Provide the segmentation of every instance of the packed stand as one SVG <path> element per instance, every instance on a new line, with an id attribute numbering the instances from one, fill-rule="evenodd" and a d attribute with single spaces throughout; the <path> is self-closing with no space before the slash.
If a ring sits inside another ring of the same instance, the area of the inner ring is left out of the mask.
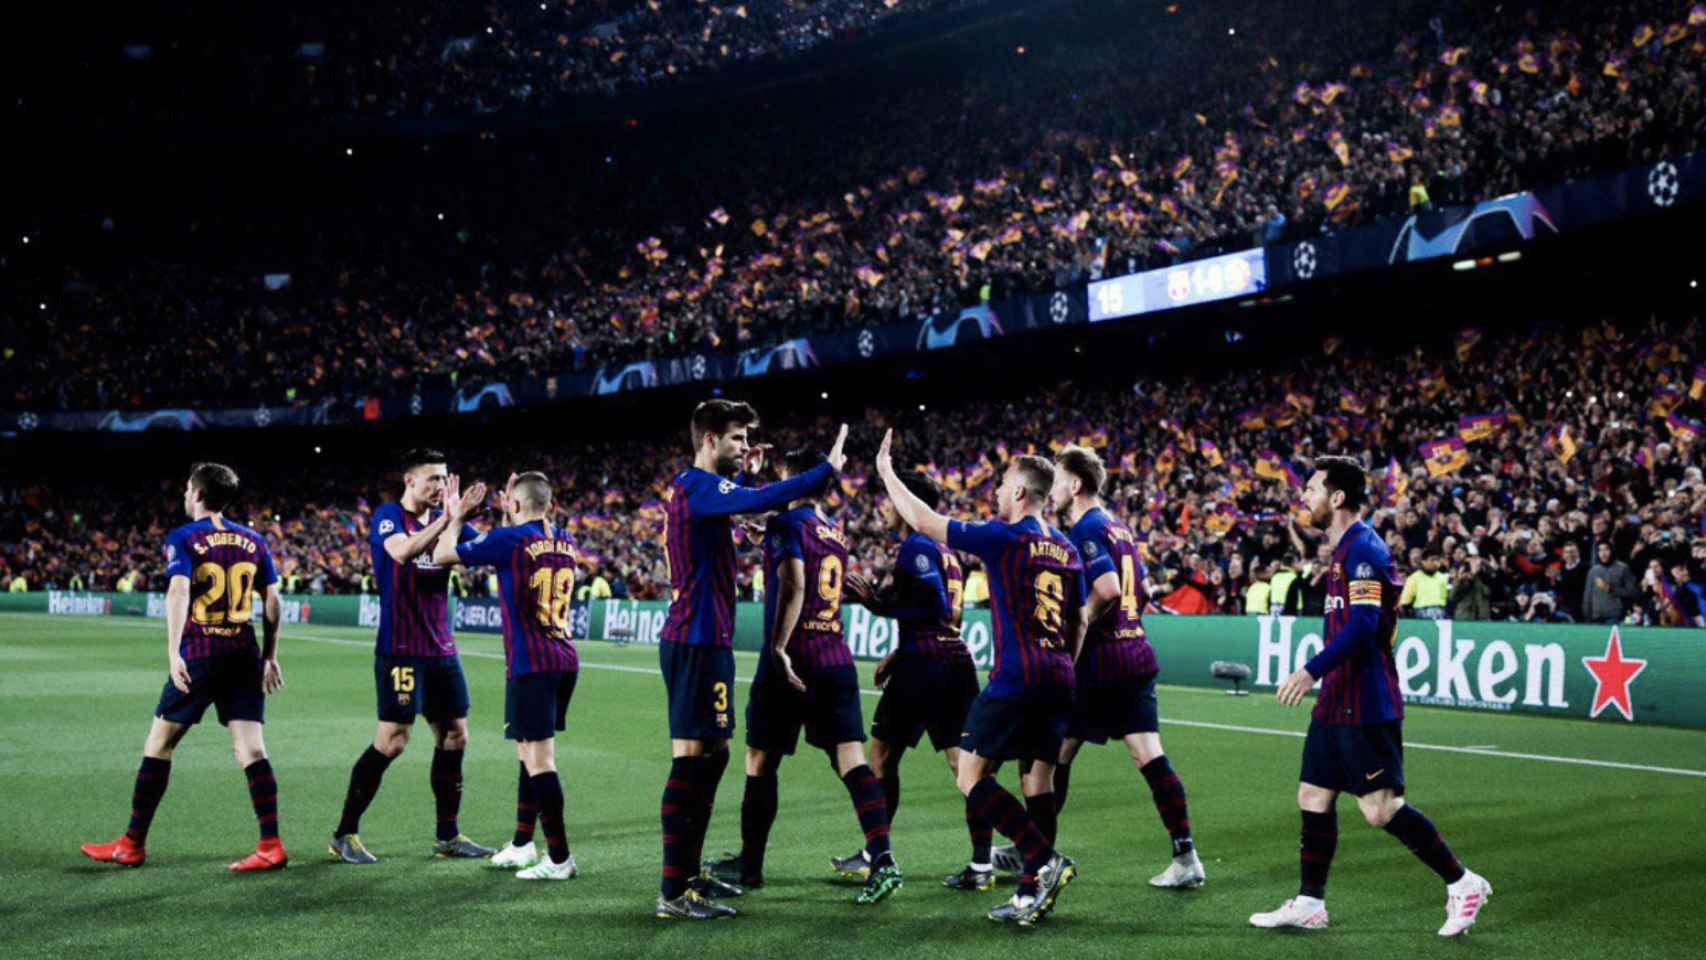
<path id="1" fill-rule="evenodd" d="M 1408 577 L 1404 611 L 1417 616 L 1544 621 L 1620 621 L 1703 625 L 1706 551 L 1706 456 L 1697 437 L 1706 414 L 1706 367 L 1680 348 L 1700 341 L 1700 322 L 1694 320 L 1487 335 L 1465 328 L 1445 352 L 1364 352 L 1334 340 L 1283 365 L 1093 389 L 1073 384 L 1006 402 L 980 402 L 918 410 L 868 410 L 853 439 L 854 462 L 829 499 L 854 541 L 854 572 L 879 574 L 890 546 L 877 518 L 868 457 L 885 427 L 900 431 L 900 461 L 919 465 L 939 479 L 957 516 L 983 516 L 1005 455 L 1081 442 L 1099 449 L 1110 466 L 1109 503 L 1141 535 L 1149 562 L 1151 609 L 1172 613 L 1321 613 L 1325 547 L 1300 512 L 1300 491 L 1313 456 L 1349 450 L 1365 455 L 1379 500 L 1368 515 Z M 559 490 L 558 518 L 581 542 L 584 563 L 624 595 L 647 600 L 668 596 L 660 540 L 663 489 L 689 456 L 646 453 L 678 440 L 674 432 L 656 444 L 629 442 L 552 453 L 533 449 L 453 453 L 453 468 L 464 476 L 496 478 L 515 467 L 544 468 Z M 181 481 L 162 481 L 154 495 L 96 507 L 44 485 L 9 487 L 0 539 L 0 580 L 28 585 L 112 589 L 129 574 L 135 589 L 161 589 L 159 549 Z M 308 492 L 254 486 L 243 513 L 274 543 L 284 573 L 305 592 L 353 592 L 365 585 L 368 517 L 388 493 L 379 478 L 331 465 L 312 474 L 324 486 Z M 763 424 L 758 438 L 780 450 L 827 444 L 831 422 L 782 417 Z M 743 559 L 742 589 L 751 594 L 756 555 Z M 117 530 L 103 521 L 111 517 L 150 517 Z"/>
<path id="2" fill-rule="evenodd" d="M 1430 204 L 1470 200 L 1698 148 L 1703 118 L 1699 64 L 1706 49 L 1706 6 L 1646 0 L 1614 8 L 1574 1 L 1537 10 L 1453 4 L 1433 19 L 1403 4 L 1335 18 L 1330 8 L 1234 58 L 1217 56 L 1216 19 L 1189 9 L 1175 17 L 1182 56 L 1207 62 L 1132 62 L 1130 35 L 1038 50 L 974 73 L 953 96 L 876 99 L 833 117 L 841 132 L 817 138 L 757 119 L 728 141 L 683 147 L 681 169 L 728 171 L 632 199 L 646 211 L 611 222 L 655 224 L 646 230 L 589 224 L 580 238 L 543 256 L 495 246 L 466 254 L 480 260 L 477 280 L 451 285 L 436 262 L 414 274 L 405 263 L 325 263 L 294 272 L 290 288 L 269 295 L 254 276 L 222 277 L 151 263 L 105 277 L 53 277 L 54 297 L 15 292 L 14 315 L 45 306 L 6 334 L 11 349 L 0 357 L 15 409 L 132 407 L 225 398 L 225 405 L 296 402 L 404 390 L 425 380 L 505 379 L 761 342 L 813 329 L 918 317 L 967 302 L 1393 215 Z M 174 347 L 219 354 L 222 361 L 193 384 L 168 384 L 133 359 L 166 321 L 186 333 Z M 1353 27 L 1359 34 L 1397 38 L 1381 59 L 1312 62 L 1323 49 L 1356 50 L 1331 38 Z M 512 224 L 532 252 L 547 231 Z M 74 371 L 52 351 L 71 338 Z M 1168 104 L 1164 113 L 1134 112 L 1136 102 Z M 238 330 L 237 357 L 220 347 Z M 752 147 L 789 141 L 788 152 Z"/>

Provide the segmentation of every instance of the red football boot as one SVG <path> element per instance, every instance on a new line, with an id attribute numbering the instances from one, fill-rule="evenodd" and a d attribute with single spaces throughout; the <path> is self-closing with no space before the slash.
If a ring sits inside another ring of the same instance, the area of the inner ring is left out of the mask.
<path id="1" fill-rule="evenodd" d="M 108 843 L 92 843 L 80 845 L 81 852 L 93 860 L 100 862 L 109 862 L 132 867 L 144 865 L 146 857 L 145 848 L 131 840 L 128 835 L 122 835 L 117 839 Z"/>
<path id="2" fill-rule="evenodd" d="M 234 872 L 262 871 L 280 869 L 284 868 L 288 862 L 288 857 L 281 841 L 275 838 L 260 841 L 255 851 L 242 859 L 229 865 L 229 869 Z"/>

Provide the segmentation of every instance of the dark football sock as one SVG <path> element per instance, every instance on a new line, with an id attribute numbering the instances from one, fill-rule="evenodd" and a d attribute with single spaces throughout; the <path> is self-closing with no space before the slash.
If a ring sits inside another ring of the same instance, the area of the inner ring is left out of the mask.
<path id="1" fill-rule="evenodd" d="M 1055 843 L 1057 833 L 1058 809 L 1055 795 L 1051 792 L 1026 797 L 1025 802 L 1027 813 L 1051 846 Z"/>
<path id="2" fill-rule="evenodd" d="M 1070 785 L 1071 773 L 1071 764 L 1063 762 L 1056 765 L 1053 780 L 1053 791 L 1056 814 L 1063 812 L 1066 804 Z"/>
<path id="3" fill-rule="evenodd" d="M 689 847 L 684 851 L 690 876 L 697 876 L 701 870 L 704 842 L 707 835 L 714 808 L 716 793 L 722 776 L 729 762 L 730 753 L 727 749 L 699 757 L 691 767 L 690 778 L 693 784 L 692 828 L 689 834 Z"/>
<path id="4" fill-rule="evenodd" d="M 530 777 L 531 790 L 539 808 L 539 825 L 545 836 L 551 862 L 559 864 L 565 862 L 570 854 L 564 820 L 565 798 L 557 771 L 551 770 Z"/>
<path id="5" fill-rule="evenodd" d="M 972 848 L 971 863 L 986 866 L 991 865 L 993 829 L 988 820 L 972 811 L 968 803 L 966 814 L 967 828 Z"/>
<path id="6" fill-rule="evenodd" d="M 452 840 L 460 834 L 458 822 L 463 781 L 462 774 L 463 750 L 435 749 L 430 774 L 430 780 L 435 800 L 436 812 L 436 836 L 439 841 Z"/>
<path id="7" fill-rule="evenodd" d="M 1019 894 L 1034 896 L 1038 893 L 1037 873 L 1053 854 L 1052 847 L 1027 814 L 1023 806 L 992 777 L 985 776 L 977 783 L 966 798 L 968 818 L 974 814 L 981 817 L 1015 844 L 1024 860 L 1024 868 L 1019 880 Z"/>
<path id="8" fill-rule="evenodd" d="M 1336 848 L 1338 836 L 1336 812 L 1331 809 L 1324 813 L 1301 811 L 1302 822 L 1300 855 L 1301 877 L 1299 895 L 1324 900 L 1329 870 Z"/>
<path id="9" fill-rule="evenodd" d="M 278 835 L 277 785 L 275 776 L 268 760 L 264 758 L 245 767 L 243 771 L 247 780 L 253 808 L 258 821 L 262 840 L 276 840 Z"/>
<path id="10" fill-rule="evenodd" d="M 898 811 L 901 793 L 900 765 L 905 748 L 897 745 L 892 747 L 880 775 L 880 781 L 884 792 L 889 824 L 892 826 Z"/>
<path id="11" fill-rule="evenodd" d="M 665 899 L 676 899 L 686 891 L 688 879 L 698 874 L 699 864 L 695 861 L 689 862 L 687 852 L 693 827 L 695 794 L 691 777 L 696 757 L 678 757 L 673 759 L 661 802 L 662 850 L 662 873 L 661 892 Z"/>
<path id="12" fill-rule="evenodd" d="M 842 777 L 866 840 L 866 851 L 873 865 L 880 866 L 892 863 L 890 844 L 888 815 L 882 784 L 868 765 L 862 764 L 850 770 Z"/>
<path id="13" fill-rule="evenodd" d="M 1139 769 L 1150 789 L 1155 806 L 1170 837 L 1174 856 L 1179 858 L 1194 849 L 1185 790 L 1166 757 L 1162 754 Z"/>
<path id="14" fill-rule="evenodd" d="M 778 807 L 778 779 L 773 772 L 766 776 L 747 776 L 741 809 L 741 857 L 743 880 L 761 880 L 769 835 L 775 820 Z"/>
<path id="15" fill-rule="evenodd" d="M 369 745 L 356 762 L 352 769 L 341 818 L 334 832 L 339 836 L 358 833 L 361 818 L 376 794 L 383 776 L 393 759 Z"/>
<path id="16" fill-rule="evenodd" d="M 520 847 L 532 842 L 539 810 L 538 804 L 531 788 L 531 780 L 524 763 L 518 763 L 519 771 L 517 793 L 517 815 L 515 832 L 511 842 L 516 846 Z"/>
<path id="17" fill-rule="evenodd" d="M 171 760 L 144 756 L 135 778 L 131 819 L 125 835 L 137 846 L 145 846 L 147 834 L 159 802 L 167 788 L 171 769 Z"/>
<path id="18" fill-rule="evenodd" d="M 1465 870 L 1429 818 L 1412 805 L 1404 804 L 1385 826 L 1385 831 L 1398 839 L 1419 859 L 1449 884 L 1455 883 L 1463 877 Z"/>

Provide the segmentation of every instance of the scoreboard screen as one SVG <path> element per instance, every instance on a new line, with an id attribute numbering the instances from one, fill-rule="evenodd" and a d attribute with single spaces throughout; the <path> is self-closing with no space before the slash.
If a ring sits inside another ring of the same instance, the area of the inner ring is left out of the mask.
<path id="1" fill-rule="evenodd" d="M 1258 293 L 1266 287 L 1266 263 L 1263 248 L 1253 249 L 1092 283 L 1088 290 L 1091 323 Z"/>

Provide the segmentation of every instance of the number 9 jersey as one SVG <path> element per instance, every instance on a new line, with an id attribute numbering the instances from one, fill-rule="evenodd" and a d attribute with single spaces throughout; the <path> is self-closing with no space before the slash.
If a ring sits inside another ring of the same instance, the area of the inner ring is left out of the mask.
<path id="1" fill-rule="evenodd" d="M 498 574 L 507 679 L 534 673 L 577 673 L 578 655 L 569 633 L 569 611 L 576 571 L 577 549 L 571 535 L 541 520 L 492 530 L 457 546 L 459 561 L 468 566 L 491 566 Z"/>
<path id="2" fill-rule="evenodd" d="M 185 577 L 191 582 L 191 612 L 180 640 L 180 656 L 186 661 L 206 659 L 230 653 L 257 652 L 253 622 L 255 592 L 273 585 L 279 579 L 264 538 L 256 531 L 228 521 L 215 514 L 177 528 L 166 536 L 166 578 Z"/>

